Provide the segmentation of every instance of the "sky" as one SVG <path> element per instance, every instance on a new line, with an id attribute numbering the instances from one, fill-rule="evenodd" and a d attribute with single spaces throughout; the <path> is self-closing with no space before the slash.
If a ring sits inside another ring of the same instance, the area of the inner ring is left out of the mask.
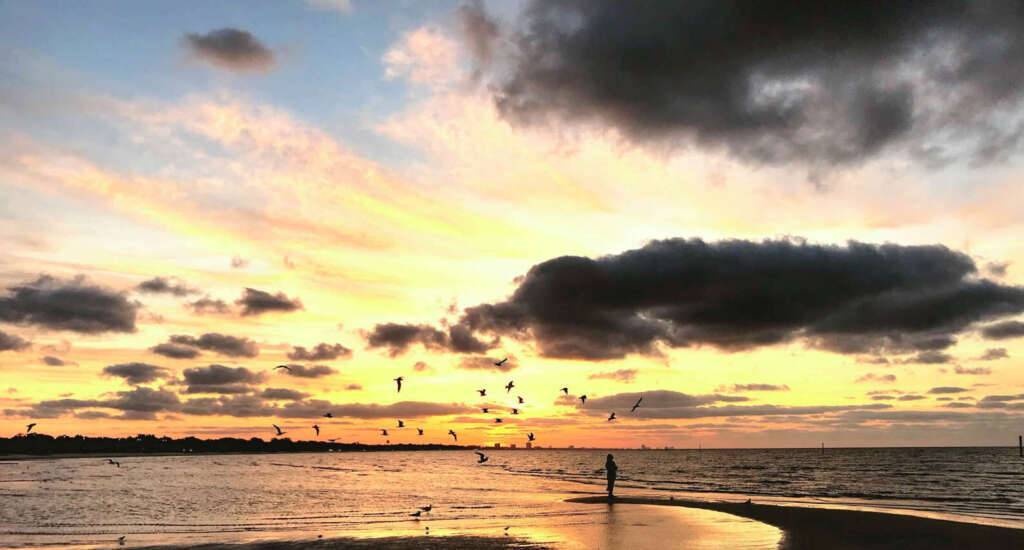
<path id="1" fill-rule="evenodd" d="M 68 434 L 273 437 L 275 423 L 296 439 L 328 438 L 369 443 L 447 442 L 520 445 L 534 432 L 538 446 L 776 447 L 1015 444 L 1024 418 L 1024 161 L 1024 10 L 1015 2 L 748 2 L 624 3 L 601 0 L 454 2 L 303 0 L 224 2 L 0 1 L 0 352 L 0 433 Z"/>

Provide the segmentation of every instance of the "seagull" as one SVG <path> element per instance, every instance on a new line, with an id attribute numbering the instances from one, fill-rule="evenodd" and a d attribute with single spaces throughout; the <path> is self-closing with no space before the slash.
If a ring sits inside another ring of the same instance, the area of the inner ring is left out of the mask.
<path id="1" fill-rule="evenodd" d="M 514 386 L 514 383 L 511 379 L 505 387 L 508 394 L 510 391 Z"/>
<path id="2" fill-rule="evenodd" d="M 421 511 L 430 513 L 429 512 L 432 510 L 432 504 L 427 504 L 429 505 L 420 508 Z"/>
<path id="3" fill-rule="evenodd" d="M 562 391 L 567 396 L 569 391 L 567 387 L 564 387 L 559 390 Z"/>
<path id="4" fill-rule="evenodd" d="M 524 398 L 520 397 L 522 396 L 517 396 L 519 405 L 520 404 L 524 404 L 525 402 Z"/>
<path id="5" fill-rule="evenodd" d="M 276 431 L 276 436 L 280 436 L 286 433 L 287 432 L 282 431 L 282 430 L 278 425 L 274 424 L 272 425 Z"/>
<path id="6" fill-rule="evenodd" d="M 515 408 L 512 408 L 511 410 L 511 414 L 516 415 L 520 414 L 519 413 L 519 409 Z"/>
<path id="7" fill-rule="evenodd" d="M 484 414 L 488 413 L 489 412 L 489 408 L 485 407 L 481 409 Z"/>
<path id="8" fill-rule="evenodd" d="M 416 518 L 418 518 L 421 516 L 422 512 L 418 510 L 409 515 Z"/>
<path id="9" fill-rule="evenodd" d="M 534 433 L 530 432 L 529 434 L 528 432 L 528 441 L 530 441 L 531 442 L 535 440 L 535 436 Z"/>
<path id="10" fill-rule="evenodd" d="M 637 401 L 632 407 L 630 413 L 635 412 L 635 411 L 640 405 L 643 399 L 643 398 L 642 394 L 641 396 Z"/>
<path id="11" fill-rule="evenodd" d="M 498 361 L 494 362 L 494 365 L 500 367 L 504 365 L 508 360 L 508 357 L 506 357 Z"/>
<path id="12" fill-rule="evenodd" d="M 27 425 L 26 433 L 30 433 L 32 430 L 37 424 L 38 423 L 31 423 Z"/>
<path id="13" fill-rule="evenodd" d="M 386 429 L 381 429 L 381 435 L 384 436 L 388 436 L 388 433 Z"/>
<path id="14" fill-rule="evenodd" d="M 483 453 L 475 450 L 475 454 L 477 454 L 479 458 L 478 459 L 478 464 L 482 464 L 488 461 L 490 459 Z"/>
<path id="15" fill-rule="evenodd" d="M 455 431 L 450 429 L 448 433 L 448 434 L 452 436 L 455 441 L 457 441 L 457 435 Z"/>
<path id="16" fill-rule="evenodd" d="M 486 396 L 486 389 L 479 389 L 477 390 L 481 397 Z"/>
<path id="17" fill-rule="evenodd" d="M 404 379 L 404 377 L 400 376 L 394 379 L 397 385 L 397 392 L 400 392 L 402 388 L 402 383 Z"/>
<path id="18" fill-rule="evenodd" d="M 424 435 L 424 430 L 421 428 L 417 428 L 418 435 L 420 436 Z"/>
<path id="19" fill-rule="evenodd" d="M 324 414 L 323 417 L 328 418 L 332 418 L 335 416 L 330 412 L 328 412 Z"/>
<path id="20" fill-rule="evenodd" d="M 292 370 L 290 366 L 281 364 L 283 365 L 281 365 L 274 367 L 274 370 L 280 369 L 284 369 L 290 372 Z"/>
<path id="21" fill-rule="evenodd" d="M 587 399 L 587 395 L 585 393 L 583 396 L 582 394 L 579 398 L 582 404 L 586 404 L 585 403 Z"/>
<path id="22" fill-rule="evenodd" d="M 405 428 L 404 421 L 399 419 L 398 421 L 397 419 L 397 427 L 400 428 Z"/>
<path id="23" fill-rule="evenodd" d="M 503 422 L 502 418 L 495 418 L 495 423 L 501 423 Z"/>
<path id="24" fill-rule="evenodd" d="M 320 427 L 317 425 L 313 425 L 313 429 L 315 430 L 317 438 L 319 436 L 320 432 Z"/>
<path id="25" fill-rule="evenodd" d="M 122 536 L 118 537 L 118 544 L 123 546 L 125 543 L 126 536 Z"/>
<path id="26" fill-rule="evenodd" d="M 611 412 L 611 413 L 607 420 L 610 421 L 616 420 L 616 414 L 615 412 Z"/>

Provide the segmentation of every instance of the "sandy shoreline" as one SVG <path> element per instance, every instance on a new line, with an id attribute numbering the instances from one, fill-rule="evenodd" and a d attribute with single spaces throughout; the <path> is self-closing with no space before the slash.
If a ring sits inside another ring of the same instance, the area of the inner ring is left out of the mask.
<path id="1" fill-rule="evenodd" d="M 345 549 L 358 550 L 366 549 L 383 550 L 435 549 L 468 550 L 476 549 L 485 550 L 543 550 L 550 547 L 511 537 L 443 536 L 410 536 L 408 537 L 361 538 L 332 538 L 290 541 L 274 541 L 230 544 L 224 543 L 205 544 L 186 547 L 201 550 L 298 550 L 302 549 L 327 550 Z M 185 547 L 169 545 L 142 547 L 146 550 L 171 550 Z"/>
<path id="2" fill-rule="evenodd" d="M 717 511 L 755 520 L 777 527 L 785 533 L 781 547 L 785 550 L 838 549 L 883 549 L 958 550 L 980 548 L 1024 548 L 1024 530 L 875 512 L 724 502 L 656 499 L 652 498 L 619 497 L 614 501 L 616 505 L 638 504 L 695 508 Z M 605 497 L 569 498 L 570 502 L 608 505 Z"/>

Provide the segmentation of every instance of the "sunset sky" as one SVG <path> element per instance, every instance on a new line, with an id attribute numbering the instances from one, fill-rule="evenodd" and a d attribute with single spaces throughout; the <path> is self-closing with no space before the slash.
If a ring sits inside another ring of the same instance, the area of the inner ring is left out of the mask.
<path id="1" fill-rule="evenodd" d="M 719 2 L 629 4 L 609 1 L 436 2 L 336 0 L 215 2 L 0 1 L 0 384 L 0 434 L 15 435 L 33 421 L 46 434 L 272 437 L 277 423 L 294 439 L 313 439 L 312 424 L 341 441 L 392 443 L 445 442 L 450 428 L 467 444 L 524 444 L 530 431 L 541 446 L 718 446 L 1013 445 L 1024 426 L 1024 16 L 1018 3 L 904 2 L 813 5 L 802 10 L 765 2 L 731 8 Z"/>

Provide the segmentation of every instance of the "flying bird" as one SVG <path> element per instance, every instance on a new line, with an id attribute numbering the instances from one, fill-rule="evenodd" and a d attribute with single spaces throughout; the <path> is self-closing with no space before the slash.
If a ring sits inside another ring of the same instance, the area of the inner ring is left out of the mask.
<path id="1" fill-rule="evenodd" d="M 328 418 L 332 418 L 335 416 L 330 412 L 328 412 L 324 414 L 323 417 Z"/>
<path id="2" fill-rule="evenodd" d="M 30 433 L 32 430 L 37 424 L 38 423 L 31 423 L 27 425 L 26 433 Z"/>
<path id="3" fill-rule="evenodd" d="M 117 466 L 116 467 L 120 468 L 120 463 L 111 459 L 108 458 L 108 464 L 113 465 Z"/>
<path id="4" fill-rule="evenodd" d="M 616 414 L 615 412 L 611 412 L 611 413 L 607 420 L 610 421 L 616 420 Z"/>
<path id="5" fill-rule="evenodd" d="M 284 369 L 290 372 L 292 370 L 290 366 L 286 365 L 279 365 L 275 367 L 274 366 L 274 370 L 280 369 Z"/>
<path id="6" fill-rule="evenodd" d="M 528 432 L 528 441 L 530 441 L 531 442 L 535 440 L 535 436 L 534 433 L 530 432 L 529 434 Z"/>
<path id="7" fill-rule="evenodd" d="M 480 410 L 485 414 L 489 412 L 489 408 L 485 407 Z"/>
<path id="8" fill-rule="evenodd" d="M 388 431 L 385 429 L 381 429 L 381 435 L 384 436 L 388 436 Z"/>
<path id="9" fill-rule="evenodd" d="M 522 396 L 517 396 L 519 405 L 520 404 L 524 404 L 525 402 L 524 398 L 520 397 Z"/>
<path id="10" fill-rule="evenodd" d="M 448 434 L 452 436 L 455 441 L 457 441 L 457 435 L 455 431 L 451 429 L 450 429 L 448 433 Z"/>
<path id="11" fill-rule="evenodd" d="M 274 424 L 272 425 L 276 431 L 276 436 L 280 436 L 286 433 L 287 432 L 282 431 L 282 430 L 278 425 Z"/>
<path id="12" fill-rule="evenodd" d="M 481 397 L 486 396 L 486 389 L 479 389 L 477 390 Z"/>
<path id="13" fill-rule="evenodd" d="M 586 404 L 585 403 L 587 399 L 587 395 L 585 394 L 580 396 L 579 397 L 579 398 L 582 404 Z"/>
<path id="14" fill-rule="evenodd" d="M 567 387 L 564 387 L 559 390 L 562 391 L 567 396 L 569 391 Z"/>
<path id="15" fill-rule="evenodd" d="M 640 405 L 643 399 L 643 398 L 642 394 L 641 396 L 632 407 L 630 413 L 635 412 L 635 411 Z"/>
<path id="16" fill-rule="evenodd" d="M 398 421 L 397 419 L 397 427 L 400 428 L 405 428 L 404 421 L 399 419 Z"/>
<path id="17" fill-rule="evenodd" d="M 317 437 L 319 437 L 320 431 L 320 427 L 314 423 L 313 428 L 315 431 Z"/>
<path id="18" fill-rule="evenodd" d="M 474 452 L 478 455 L 478 464 L 482 464 L 488 461 L 490 459 L 484 453 L 477 451 Z"/>
<path id="19" fill-rule="evenodd" d="M 494 366 L 500 367 L 504 365 L 508 360 L 507 356 L 499 361 L 494 362 Z"/>
<path id="20" fill-rule="evenodd" d="M 506 384 L 505 389 L 506 387 L 506 392 L 509 393 L 512 388 L 515 387 L 514 384 L 515 383 L 511 380 Z"/>
<path id="21" fill-rule="evenodd" d="M 400 376 L 394 379 L 397 385 L 397 392 L 401 393 L 400 392 L 402 388 L 402 383 L 404 379 L 404 377 Z"/>
<path id="22" fill-rule="evenodd" d="M 520 414 L 519 413 L 519 409 L 515 408 L 512 408 L 511 410 L 511 414 L 516 415 Z"/>
<path id="23" fill-rule="evenodd" d="M 421 428 L 417 428 L 418 435 L 420 436 L 424 435 L 424 430 Z"/>
<path id="24" fill-rule="evenodd" d="M 495 418 L 495 423 L 501 423 L 503 422 L 502 418 Z"/>

